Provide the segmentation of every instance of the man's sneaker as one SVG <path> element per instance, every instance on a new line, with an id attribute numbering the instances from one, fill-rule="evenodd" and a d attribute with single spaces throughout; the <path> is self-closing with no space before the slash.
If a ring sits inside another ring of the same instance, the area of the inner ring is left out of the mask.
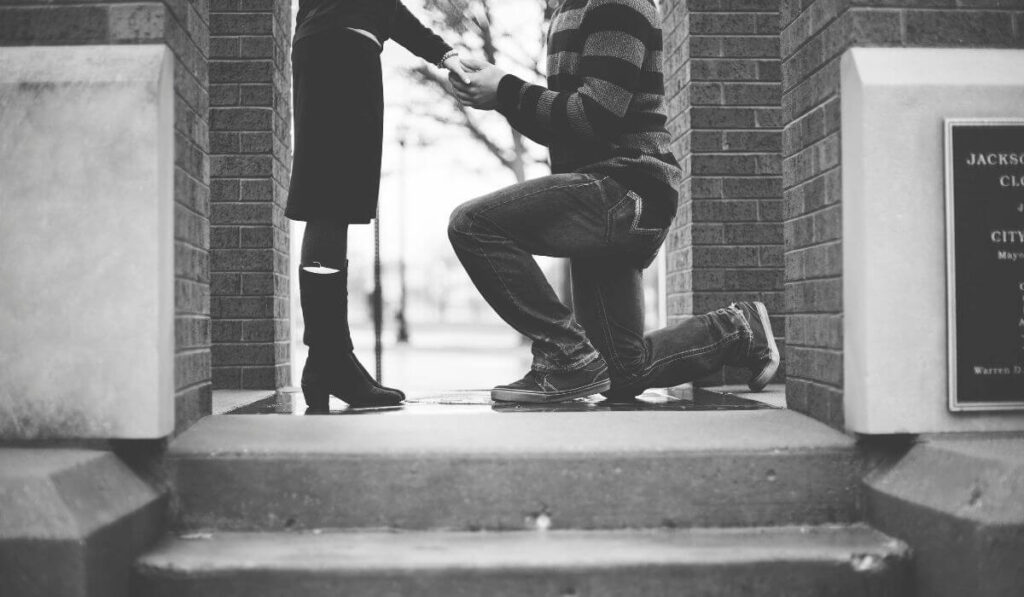
<path id="1" fill-rule="evenodd" d="M 531 370 L 521 379 L 510 384 L 497 386 L 491 390 L 492 401 L 500 402 L 537 403 L 550 403 L 561 402 L 596 394 L 609 390 L 611 383 L 606 363 L 599 357 L 583 368 L 575 371 L 565 372 L 540 372 Z"/>
<path id="2" fill-rule="evenodd" d="M 752 370 L 753 374 L 748 383 L 748 387 L 755 392 L 761 391 L 769 382 L 776 373 L 780 363 L 780 355 L 771 326 L 769 316 L 765 305 L 760 302 L 742 302 L 731 305 L 744 316 L 750 326 L 752 333 L 751 341 L 746 355 L 742 362 Z"/>

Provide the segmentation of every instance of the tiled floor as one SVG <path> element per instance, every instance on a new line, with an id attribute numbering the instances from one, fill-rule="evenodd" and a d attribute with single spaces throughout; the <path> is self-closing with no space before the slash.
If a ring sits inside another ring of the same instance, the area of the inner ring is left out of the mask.
<path id="1" fill-rule="evenodd" d="M 502 404 L 491 402 L 488 390 L 455 390 L 440 392 L 411 392 L 405 404 L 396 407 L 376 408 L 350 408 L 336 398 L 331 399 L 331 415 L 406 414 L 480 412 L 489 410 L 496 413 L 553 412 L 661 411 L 750 410 L 785 407 L 782 385 L 769 387 L 762 393 L 744 392 L 745 387 L 698 388 L 684 387 L 671 389 L 671 393 L 661 390 L 649 390 L 629 404 L 612 404 L 597 396 L 562 403 L 543 405 Z M 229 410 L 226 414 L 271 414 L 304 415 L 306 408 L 301 391 L 297 388 L 285 388 L 275 394 Z"/>
<path id="2" fill-rule="evenodd" d="M 272 390 L 214 390 L 213 395 L 212 414 L 224 414 L 260 401 L 275 398 L 276 392 Z"/>

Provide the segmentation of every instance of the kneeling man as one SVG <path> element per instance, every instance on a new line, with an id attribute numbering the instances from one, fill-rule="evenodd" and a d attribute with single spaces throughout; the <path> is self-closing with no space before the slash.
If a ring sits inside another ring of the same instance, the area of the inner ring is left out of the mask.
<path id="1" fill-rule="evenodd" d="M 468 61 L 470 84 L 451 78 L 459 101 L 476 108 L 498 110 L 519 132 L 549 147 L 553 174 L 503 189 L 459 206 L 452 215 L 448 232 L 456 253 L 479 291 L 505 321 L 532 340 L 533 366 L 522 379 L 492 389 L 492 399 L 505 402 L 557 402 L 599 393 L 618 401 L 633 399 L 647 388 L 673 386 L 703 377 L 729 364 L 751 369 L 750 387 L 757 392 L 767 384 L 779 366 L 779 353 L 764 304 L 744 301 L 645 335 L 642 275 L 664 241 L 676 209 L 680 169 L 670 150 L 665 113 L 660 18 L 652 0 L 566 0 L 554 15 L 548 39 L 548 88 L 532 85 L 485 62 Z M 559 300 L 532 255 L 566 257 L 572 261 L 573 310 Z"/>

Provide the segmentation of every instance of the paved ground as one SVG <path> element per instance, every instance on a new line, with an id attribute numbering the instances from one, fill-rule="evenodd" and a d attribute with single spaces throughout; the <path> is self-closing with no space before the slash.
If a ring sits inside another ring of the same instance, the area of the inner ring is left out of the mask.
<path id="1" fill-rule="evenodd" d="M 529 347 L 516 332 L 505 326 L 466 324 L 417 324 L 411 327 L 411 343 L 396 343 L 392 331 L 385 337 L 383 383 L 404 390 L 409 397 L 407 404 L 397 408 L 377 409 L 349 409 L 338 399 L 332 397 L 332 414 L 409 414 L 469 412 L 591 412 L 653 410 L 746 410 L 766 408 L 785 408 L 783 385 L 771 386 L 764 392 L 752 394 L 743 386 L 726 386 L 707 391 L 685 387 L 668 390 L 650 390 L 642 396 L 639 402 L 627 405 L 608 405 L 598 396 L 556 405 L 501 405 L 490 402 L 488 388 L 517 379 L 530 367 L 531 357 Z M 297 333 L 292 349 L 294 387 L 275 391 L 218 391 L 214 393 L 214 414 L 304 414 L 305 408 L 298 381 L 307 350 Z M 352 330 L 357 353 L 371 373 L 375 368 L 372 328 L 358 327 Z"/>
<path id="2" fill-rule="evenodd" d="M 487 390 L 492 386 L 519 378 L 530 366 L 529 346 L 522 343 L 520 336 L 505 326 L 419 324 L 412 328 L 412 342 L 398 344 L 389 334 L 384 345 L 384 382 L 402 389 L 409 395 L 408 405 L 395 409 L 374 409 L 348 412 L 341 401 L 332 398 L 332 412 L 339 414 L 378 412 L 414 414 L 459 409 L 477 412 L 490 409 L 496 412 L 598 412 L 612 410 L 738 410 L 786 406 L 782 386 L 771 386 L 766 392 L 752 394 L 743 386 L 726 386 L 707 392 L 684 387 L 671 390 L 650 390 L 639 403 L 624 406 L 603 404 L 599 396 L 552 406 L 492 405 Z M 236 413 L 261 413 L 304 414 L 305 406 L 297 384 L 307 348 L 298 339 L 292 346 L 294 388 L 286 388 L 278 393 L 267 390 L 222 390 L 214 393 L 213 414 Z M 372 330 L 358 327 L 353 333 L 357 353 L 371 372 L 375 368 Z"/>
<path id="3" fill-rule="evenodd" d="M 531 359 L 529 346 L 522 343 L 519 335 L 508 327 L 465 324 L 415 324 L 410 327 L 411 339 L 410 343 L 396 343 L 390 330 L 384 339 L 383 382 L 410 392 L 458 389 L 487 388 L 517 379 L 523 375 L 529 367 Z M 375 368 L 373 333 L 370 328 L 355 328 L 352 332 L 357 354 L 367 369 L 373 372 Z M 292 345 L 293 378 L 297 384 L 307 350 L 298 336 Z"/>

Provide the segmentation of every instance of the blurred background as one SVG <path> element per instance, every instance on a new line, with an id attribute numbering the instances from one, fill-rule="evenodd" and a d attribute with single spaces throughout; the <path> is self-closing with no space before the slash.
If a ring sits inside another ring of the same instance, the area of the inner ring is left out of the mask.
<path id="1" fill-rule="evenodd" d="M 511 184 L 550 173 L 546 149 L 513 132 L 501 115 L 462 108 L 448 91 L 447 74 L 413 55 L 393 41 L 388 41 L 382 55 L 385 101 L 384 147 L 379 215 L 383 318 L 383 382 L 410 391 L 480 389 L 517 379 L 530 367 L 529 343 L 502 321 L 481 298 L 452 251 L 446 234 L 449 215 L 457 205 Z M 545 40 L 550 14 L 561 0 L 402 0 L 409 9 L 464 55 L 483 58 L 526 80 L 545 83 Z M 374 289 L 374 226 L 352 226 L 349 253 L 350 321 L 358 355 L 369 370 L 374 369 L 373 293 Z M 664 261 L 661 257 L 646 273 L 648 330 L 664 325 Z M 301 341 L 303 325 L 296 284 L 292 284 L 292 351 L 293 379 L 298 381 L 307 350 Z M 562 300 L 571 301 L 566 260 L 537 258 Z M 297 270 L 303 223 L 292 222 L 292 271 Z"/>

